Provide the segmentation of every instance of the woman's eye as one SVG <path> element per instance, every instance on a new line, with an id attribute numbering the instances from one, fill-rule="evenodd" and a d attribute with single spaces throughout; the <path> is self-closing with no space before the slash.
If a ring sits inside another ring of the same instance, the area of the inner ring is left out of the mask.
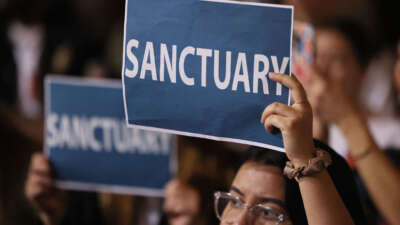
<path id="1" fill-rule="evenodd" d="M 270 210 L 268 209 L 263 209 L 262 212 L 262 216 L 266 219 L 271 219 L 276 217 L 276 214 Z"/>
<path id="2" fill-rule="evenodd" d="M 240 200 L 236 199 L 231 199 L 231 204 L 235 207 L 240 207 L 241 205 L 241 204 Z"/>

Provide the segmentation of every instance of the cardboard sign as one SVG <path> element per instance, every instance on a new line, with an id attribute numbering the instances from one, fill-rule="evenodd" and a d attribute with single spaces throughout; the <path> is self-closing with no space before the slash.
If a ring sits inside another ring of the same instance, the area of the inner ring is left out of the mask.
<path id="1" fill-rule="evenodd" d="M 174 165 L 173 155 L 174 145 L 174 137 L 169 134 L 133 129 L 126 126 L 123 109 L 122 89 L 120 81 L 106 80 L 92 80 L 51 76 L 46 78 L 46 103 L 45 144 L 46 152 L 55 170 L 57 183 L 61 188 L 78 190 L 95 191 L 102 191 L 151 196 L 162 196 L 164 186 L 171 176 Z"/>
<path id="2" fill-rule="evenodd" d="M 271 103 L 276 101 L 289 104 L 289 90 L 268 78 L 268 72 L 290 73 L 293 10 L 291 6 L 216 0 L 173 0 L 169 1 L 155 0 L 126 0 L 126 7 L 124 50 L 122 77 L 126 116 L 128 125 L 146 129 L 219 140 L 224 140 L 270 148 L 277 150 L 283 150 L 282 136 L 267 133 L 259 121 L 264 108 Z"/>

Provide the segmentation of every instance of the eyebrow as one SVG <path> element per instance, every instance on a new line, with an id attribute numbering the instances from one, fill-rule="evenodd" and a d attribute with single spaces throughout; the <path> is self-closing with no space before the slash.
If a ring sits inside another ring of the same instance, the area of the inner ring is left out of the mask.
<path id="1" fill-rule="evenodd" d="M 258 198 L 256 199 L 261 203 L 267 203 L 269 202 L 274 203 L 281 207 L 281 208 L 286 210 L 286 204 L 281 200 L 273 198 L 263 197 Z"/>
<path id="2" fill-rule="evenodd" d="M 233 186 L 231 186 L 230 189 L 230 191 L 233 191 L 242 196 L 244 196 L 244 193 L 240 191 L 237 187 Z"/>
<path id="3" fill-rule="evenodd" d="M 261 197 L 257 198 L 257 201 L 261 203 L 267 203 L 269 202 L 274 203 L 286 210 L 286 204 L 281 200 L 273 198 L 264 197 Z M 232 185 L 229 190 L 235 192 L 243 197 L 244 195 L 244 193 L 238 188 Z"/>

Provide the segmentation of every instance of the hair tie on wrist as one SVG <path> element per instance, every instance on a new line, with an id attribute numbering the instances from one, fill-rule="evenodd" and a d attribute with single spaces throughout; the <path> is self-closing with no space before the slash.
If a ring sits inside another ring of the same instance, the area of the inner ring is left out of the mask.
<path id="1" fill-rule="evenodd" d="M 295 178 L 297 182 L 302 177 L 307 176 L 311 176 L 319 173 L 327 168 L 332 162 L 331 158 L 328 152 L 327 152 L 323 150 L 317 150 L 316 152 L 316 156 L 308 161 L 308 163 L 304 165 L 300 166 L 296 168 L 292 162 L 291 161 L 287 161 L 284 170 L 284 175 L 291 179 Z"/>

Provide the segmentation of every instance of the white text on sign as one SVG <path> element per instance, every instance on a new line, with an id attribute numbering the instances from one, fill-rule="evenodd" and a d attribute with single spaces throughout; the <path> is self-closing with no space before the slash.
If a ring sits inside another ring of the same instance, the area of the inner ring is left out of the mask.
<path id="1" fill-rule="evenodd" d="M 125 122 L 114 118 L 100 117 L 89 117 L 61 115 L 54 113 L 50 113 L 46 121 L 47 130 L 46 145 L 50 148 L 68 148 L 72 150 L 78 150 L 78 149 L 97 152 L 108 152 L 115 151 L 119 153 L 135 153 L 142 154 L 165 155 L 169 154 L 170 149 L 169 145 L 171 136 L 167 134 L 130 128 L 126 126 Z"/>
<path id="2" fill-rule="evenodd" d="M 235 68 L 233 72 L 233 78 L 231 69 L 232 63 L 232 51 L 225 51 L 225 74 L 221 80 L 220 67 L 220 51 L 216 49 L 198 48 L 191 46 L 187 46 L 183 48 L 178 57 L 177 46 L 168 47 L 165 43 L 161 43 L 159 47 L 159 63 L 155 59 L 155 49 L 152 41 L 146 41 L 142 62 L 139 62 L 133 50 L 142 47 L 137 39 L 130 39 L 127 44 L 127 56 L 132 66 L 131 68 L 126 67 L 124 73 L 126 78 L 135 78 L 139 74 L 139 79 L 145 79 L 146 75 L 150 73 L 152 81 L 158 81 L 163 82 L 166 80 L 165 75 L 167 71 L 169 80 L 172 84 L 177 82 L 177 73 L 183 83 L 188 86 L 194 86 L 200 82 L 201 87 L 207 87 L 208 82 L 207 66 L 208 58 L 213 58 L 213 80 L 216 87 L 221 90 L 230 89 L 237 92 L 239 84 L 243 85 L 244 92 L 258 94 L 260 89 L 259 84 L 261 81 L 262 93 L 266 95 L 270 94 L 267 75 L 269 72 L 284 73 L 289 63 L 289 57 L 283 57 L 280 64 L 277 56 L 272 56 L 268 57 L 262 54 L 254 54 L 253 67 L 253 74 L 249 73 L 249 69 L 247 61 L 247 56 L 245 52 L 239 52 L 235 61 Z M 196 60 L 201 60 L 201 77 L 200 81 L 195 80 L 194 76 L 186 73 L 185 68 L 185 60 L 189 57 L 200 57 Z M 282 85 L 276 82 L 276 91 L 275 95 L 282 96 Z M 252 86 L 249 78 L 252 75 Z M 272 71 L 269 70 L 272 64 Z"/>

